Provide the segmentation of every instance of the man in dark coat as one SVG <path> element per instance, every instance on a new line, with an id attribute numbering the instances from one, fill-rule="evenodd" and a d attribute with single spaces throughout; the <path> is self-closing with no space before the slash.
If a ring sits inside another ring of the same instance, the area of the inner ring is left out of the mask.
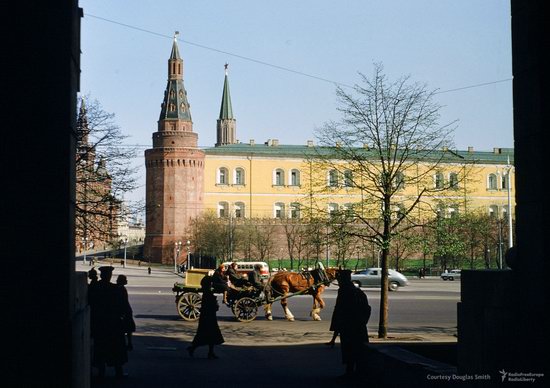
<path id="1" fill-rule="evenodd" d="M 254 267 L 253 271 L 248 272 L 248 283 L 252 286 L 258 290 L 260 290 L 263 288 L 263 284 L 260 271 L 261 267 L 259 264 L 255 264 Z"/>
<path id="2" fill-rule="evenodd" d="M 92 316 L 95 316 L 95 329 L 93 334 L 94 348 L 94 354 L 93 365 L 98 368 L 100 377 L 104 377 L 106 365 L 111 366 L 115 368 L 115 373 L 117 377 L 125 377 L 122 367 L 127 361 L 127 350 L 122 318 L 125 313 L 124 302 L 120 291 L 117 285 L 111 283 L 112 273 L 114 268 L 110 266 L 104 266 L 99 268 L 101 281 L 99 281 L 90 304 Z"/>
<path id="3" fill-rule="evenodd" d="M 330 328 L 335 332 L 335 337 L 338 333 L 340 336 L 342 360 L 346 367 L 346 373 L 344 376 L 351 377 L 357 370 L 358 363 L 367 350 L 366 345 L 369 341 L 367 328 L 367 324 L 371 313 L 371 309 L 366 294 L 353 284 L 351 280 L 351 271 L 347 270 L 340 270 L 337 275 L 339 288 Z"/>

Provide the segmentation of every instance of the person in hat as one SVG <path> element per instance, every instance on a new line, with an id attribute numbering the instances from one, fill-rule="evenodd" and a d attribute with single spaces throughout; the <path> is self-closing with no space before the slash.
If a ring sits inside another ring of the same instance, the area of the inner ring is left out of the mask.
<path id="1" fill-rule="evenodd" d="M 351 282 L 351 270 L 339 270 L 337 277 L 339 287 L 330 329 L 334 332 L 333 340 L 339 333 L 341 346 L 342 362 L 346 365 L 346 369 L 344 377 L 352 377 L 357 371 L 358 364 L 367 349 L 365 345 L 369 341 L 368 337 L 367 324 L 371 313 L 371 309 L 366 294 Z"/>
<path id="2" fill-rule="evenodd" d="M 244 280 L 240 274 L 239 274 L 237 270 L 238 266 L 236 262 L 232 262 L 228 268 L 226 274 L 227 276 L 229 281 L 233 287 L 241 287 L 245 282 L 245 278 Z"/>
<path id="3" fill-rule="evenodd" d="M 111 280 L 114 267 L 110 266 L 103 266 L 99 268 L 100 274 L 100 281 L 98 282 L 97 291 L 90 306 L 92 311 L 95 316 L 96 327 L 93 339 L 94 343 L 94 352 L 93 365 L 99 370 L 99 377 L 105 377 L 106 366 L 114 367 L 116 377 L 123 377 L 127 375 L 123 371 L 122 367 L 127 361 L 127 350 L 125 337 L 122 325 L 122 318 L 125 312 L 123 298 L 118 286 L 112 283 Z"/>
<path id="4" fill-rule="evenodd" d="M 135 322 L 133 318 L 133 312 L 131 306 L 129 302 L 128 293 L 125 286 L 128 282 L 126 276 L 121 274 L 122 275 L 118 275 L 116 283 L 120 290 L 122 296 L 122 300 L 124 309 L 124 313 L 122 317 L 122 329 L 126 336 L 127 344 L 127 350 L 133 350 L 132 333 L 136 331 L 136 327 Z"/>
<path id="5" fill-rule="evenodd" d="M 202 302 L 197 331 L 191 345 L 187 349 L 190 357 L 194 357 L 194 352 L 197 347 L 204 345 L 208 345 L 208 359 L 215 359 L 219 358 L 214 354 L 214 346 L 224 343 L 224 339 L 219 328 L 217 321 L 216 313 L 219 308 L 216 297 L 212 291 L 212 279 L 210 276 L 206 276 L 201 280 Z"/>

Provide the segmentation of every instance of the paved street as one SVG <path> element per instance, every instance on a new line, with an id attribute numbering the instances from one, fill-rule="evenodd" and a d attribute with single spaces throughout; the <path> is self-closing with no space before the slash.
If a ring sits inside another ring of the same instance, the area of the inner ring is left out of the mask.
<path id="1" fill-rule="evenodd" d="M 460 282 L 447 282 L 435 279 L 410 279 L 411 285 L 390 293 L 390 335 L 414 340 L 441 339 L 452 339 L 456 331 L 456 305 L 460 297 Z M 236 322 L 229 308 L 222 304 L 218 313 L 218 319 L 227 343 L 240 345 L 244 344 L 319 343 L 330 337 L 329 326 L 337 292 L 337 285 L 332 285 L 325 290 L 323 297 L 327 305 L 321 315 L 324 321 L 318 322 L 312 321 L 309 316 L 312 300 L 310 296 L 296 296 L 289 299 L 289 306 L 296 318 L 295 322 L 286 321 L 280 304 L 276 303 L 273 307 L 274 321 L 270 322 L 263 317 L 263 309 L 259 309 L 257 319 L 248 323 Z M 148 275 L 146 267 L 129 266 L 124 268 L 115 263 L 114 280 L 118 274 L 128 275 L 128 290 L 138 330 L 137 335 L 153 335 L 174 336 L 190 342 L 196 329 L 196 323 L 183 321 L 177 314 L 174 295 L 171 289 L 174 282 L 181 282 L 182 278 L 174 274 L 168 269 L 153 269 L 152 275 Z M 379 290 L 372 288 L 363 288 L 369 298 L 373 310 L 368 329 L 376 342 L 374 335 L 377 331 L 380 294 Z M 77 270 L 89 270 L 89 266 L 78 263 Z"/>
<path id="2" fill-rule="evenodd" d="M 149 276 L 146 267 L 129 266 L 123 269 L 117 262 L 113 276 L 113 281 L 119 273 L 128 276 L 128 289 L 137 327 L 133 351 L 129 353 L 128 378 L 120 380 L 109 377 L 102 381 L 93 380 L 92 387 L 206 387 L 213 386 L 280 387 L 300 387 L 313 384 L 317 387 L 363 387 L 368 384 L 370 376 L 359 376 L 357 380 L 349 381 L 338 378 L 343 372 L 338 341 L 335 348 L 331 349 L 324 344 L 330 339 L 329 324 L 338 286 L 333 285 L 325 291 L 324 298 L 327 305 L 322 314 L 323 322 L 312 321 L 308 316 L 311 305 L 311 296 L 296 296 L 289 300 L 289 305 L 296 317 L 296 322 L 289 322 L 284 319 L 280 305 L 276 304 L 273 309 L 275 318 L 271 323 L 264 319 L 261 309 L 256 320 L 246 323 L 236 321 L 228 308 L 222 305 L 217 316 L 226 343 L 216 348 L 219 360 L 206 360 L 206 348 L 198 348 L 194 359 L 188 357 L 186 350 L 196 332 L 197 322 L 184 322 L 177 314 L 172 289 L 173 282 L 183 280 L 168 269 L 154 269 Z M 373 308 L 373 313 L 369 326 L 372 346 L 399 343 L 456 342 L 456 303 L 459 299 L 460 282 L 444 282 L 438 279 L 411 279 L 411 285 L 390 294 L 390 339 L 382 341 L 376 338 L 378 316 L 379 292 L 375 289 L 365 289 Z M 77 263 L 77 270 L 89 270 L 90 266 Z"/>

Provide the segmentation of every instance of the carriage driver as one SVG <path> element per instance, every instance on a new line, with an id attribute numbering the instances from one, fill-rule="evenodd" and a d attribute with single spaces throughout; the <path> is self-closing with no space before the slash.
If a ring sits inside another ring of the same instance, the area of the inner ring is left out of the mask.
<path id="1" fill-rule="evenodd" d="M 263 284 L 260 271 L 261 267 L 260 264 L 256 264 L 255 263 L 253 271 L 248 272 L 248 283 L 256 289 L 258 290 L 262 290 L 263 288 Z"/>

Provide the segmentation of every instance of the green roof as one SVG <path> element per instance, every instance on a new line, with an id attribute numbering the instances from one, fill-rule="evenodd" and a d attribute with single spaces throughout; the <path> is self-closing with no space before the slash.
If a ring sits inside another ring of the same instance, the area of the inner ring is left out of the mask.
<path id="1" fill-rule="evenodd" d="M 262 144 L 256 144 L 244 143 L 232 144 L 215 147 L 210 147 L 204 148 L 206 155 L 242 156 L 275 157 L 285 158 L 289 157 L 302 158 L 313 157 L 317 155 L 328 156 L 332 155 L 337 156 L 339 150 L 335 147 L 326 147 L 302 145 L 273 145 L 273 141 Z M 513 165 L 514 159 L 514 149 L 510 148 L 499 148 L 493 151 L 441 150 L 424 153 L 428 158 L 430 153 L 438 158 L 442 158 L 448 162 L 462 162 L 496 164 L 506 164 L 509 160 Z M 367 156 L 376 157 L 374 151 L 362 148 Z"/>

